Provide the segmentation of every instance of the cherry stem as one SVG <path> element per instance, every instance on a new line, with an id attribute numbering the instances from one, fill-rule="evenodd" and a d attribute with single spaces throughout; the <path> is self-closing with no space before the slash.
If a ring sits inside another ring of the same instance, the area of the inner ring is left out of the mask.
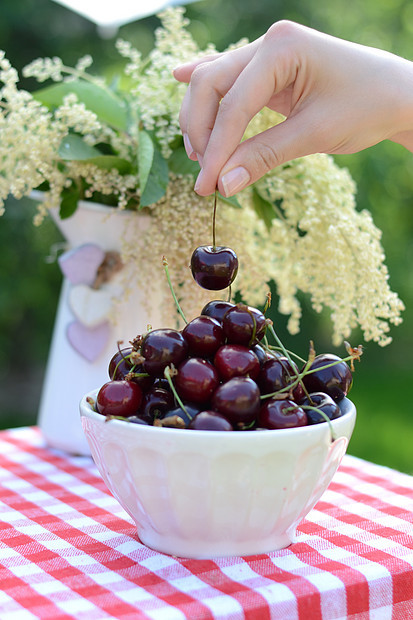
<path id="1" fill-rule="evenodd" d="M 267 326 L 276 341 L 281 350 L 290 363 L 298 382 L 300 383 L 303 389 L 305 394 L 309 397 L 308 392 L 302 380 L 302 377 L 296 368 L 294 363 L 289 353 L 279 338 L 274 329 L 271 323 Z"/>
<path id="2" fill-rule="evenodd" d="M 216 247 L 216 220 L 217 200 L 217 190 L 215 190 L 214 200 L 213 215 L 212 235 L 213 237 L 213 251 L 215 251 Z"/>
<path id="3" fill-rule="evenodd" d="M 178 311 L 185 323 L 187 324 L 188 322 L 181 308 L 173 288 L 169 272 L 168 264 L 167 260 L 165 256 L 164 255 L 162 260 L 169 287 L 176 305 Z"/>
<path id="4" fill-rule="evenodd" d="M 167 366 L 164 371 L 164 375 L 168 382 L 175 398 L 180 407 L 188 417 L 188 418 L 192 420 L 192 417 L 188 412 L 178 394 L 174 385 L 170 374 L 170 370 L 171 370 L 169 366 Z"/>

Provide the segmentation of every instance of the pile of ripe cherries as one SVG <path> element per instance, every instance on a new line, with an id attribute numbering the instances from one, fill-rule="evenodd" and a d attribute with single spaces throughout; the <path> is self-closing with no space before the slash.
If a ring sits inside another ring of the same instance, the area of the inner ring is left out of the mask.
<path id="1" fill-rule="evenodd" d="M 342 415 L 338 402 L 346 396 L 352 384 L 352 374 L 347 362 L 332 354 L 317 355 L 300 368 L 285 349 L 267 346 L 267 331 L 274 333 L 271 322 L 260 310 L 246 305 L 220 300 L 211 300 L 202 310 L 199 316 L 188 322 L 182 330 L 164 328 L 156 329 L 134 339 L 127 348 L 119 349 L 109 362 L 109 381 L 102 386 L 98 393 L 95 404 L 96 411 L 110 419 L 121 418 L 132 423 L 165 427 L 201 430 L 232 431 L 290 428 L 326 422 Z M 199 285 L 210 290 L 221 290 L 231 285 L 238 271 L 238 260 L 234 251 L 227 247 L 213 245 L 196 247 L 191 259 L 192 275 Z"/>

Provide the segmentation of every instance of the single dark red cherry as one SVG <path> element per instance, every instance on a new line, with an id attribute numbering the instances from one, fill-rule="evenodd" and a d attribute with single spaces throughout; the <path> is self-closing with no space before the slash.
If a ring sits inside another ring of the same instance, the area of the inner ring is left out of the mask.
<path id="1" fill-rule="evenodd" d="M 219 384 L 219 378 L 217 370 L 211 363 L 204 359 L 195 357 L 184 360 L 178 368 L 178 373 L 174 378 L 174 382 L 178 393 L 181 398 L 195 403 L 208 403 Z"/>
<path id="2" fill-rule="evenodd" d="M 226 344 L 219 348 L 214 358 L 214 364 L 222 381 L 227 381 L 236 376 L 248 376 L 255 380 L 260 371 L 260 363 L 254 351 L 242 345 L 232 344 Z"/>
<path id="3" fill-rule="evenodd" d="M 96 410 L 103 415 L 109 415 L 127 417 L 134 415 L 138 412 L 142 401 L 142 391 L 139 385 L 131 381 L 119 380 L 106 382 L 99 390 L 96 401 Z"/>
<path id="4" fill-rule="evenodd" d="M 213 410 L 217 411 L 223 415 L 236 427 L 242 427 L 250 424 L 255 420 L 260 408 L 260 393 L 257 384 L 251 379 L 247 377 L 234 377 L 227 382 L 220 385 L 216 390 L 211 401 Z"/>
<path id="5" fill-rule="evenodd" d="M 148 422 L 148 424 L 153 424 L 154 419 L 163 416 L 161 415 L 173 407 L 174 407 L 174 400 L 172 392 L 159 387 L 153 387 L 143 395 L 139 416 Z"/>
<path id="6" fill-rule="evenodd" d="M 230 248 L 222 246 L 199 246 L 194 251 L 191 258 L 191 268 L 192 274 L 196 282 L 203 288 L 210 290 L 221 290 L 227 288 L 234 280 L 238 271 L 238 259 L 236 253 Z"/>
<path id="7" fill-rule="evenodd" d="M 292 365 L 286 356 L 279 356 L 267 360 L 262 366 L 257 379 L 261 394 L 271 394 L 287 387 L 296 379 L 298 371 L 298 367 Z M 297 402 L 303 398 L 305 393 L 301 383 L 298 383 L 293 389 L 292 393 L 293 399 Z"/>
<path id="8" fill-rule="evenodd" d="M 311 371 L 303 377 L 303 382 L 308 392 L 324 392 L 333 398 L 337 402 L 343 399 L 351 389 L 353 378 L 351 371 L 348 365 L 337 356 L 333 354 L 321 354 L 316 356 L 309 369 Z"/>
<path id="9" fill-rule="evenodd" d="M 249 347 L 254 346 L 257 342 L 263 338 L 266 330 L 266 320 L 264 314 L 257 309 L 243 304 L 238 304 L 227 311 L 223 319 L 223 324 L 224 332 L 227 338 L 228 343 L 235 344 L 240 344 Z"/>
<path id="10" fill-rule="evenodd" d="M 268 398 L 261 407 L 258 416 L 258 423 L 261 428 L 272 429 L 283 429 L 303 426 L 307 425 L 307 416 L 303 408 L 302 408 L 293 401 L 289 399 L 279 400 L 272 398 Z"/>
<path id="11" fill-rule="evenodd" d="M 302 399 L 299 404 L 306 412 L 308 420 L 308 424 L 318 424 L 326 421 L 325 417 L 314 409 L 320 410 L 331 420 L 335 419 L 341 416 L 341 411 L 339 406 L 328 394 L 321 392 L 317 392 L 315 393 L 310 393 L 309 396 Z"/>
<path id="12" fill-rule="evenodd" d="M 201 311 L 201 315 L 205 315 L 215 319 L 221 323 L 222 323 L 224 316 L 229 309 L 234 307 L 236 305 L 228 301 L 216 300 L 212 300 L 207 303 Z"/>
<path id="13" fill-rule="evenodd" d="M 108 372 L 110 380 L 122 380 L 130 371 L 133 365 L 130 361 L 129 355 L 131 354 L 133 348 L 129 347 L 118 350 L 109 361 Z"/>
<path id="14" fill-rule="evenodd" d="M 209 410 L 207 410 L 199 413 L 192 419 L 188 426 L 188 429 L 196 430 L 211 431 L 232 431 L 234 430 L 230 422 L 222 415 L 217 412 Z"/>
<path id="15" fill-rule="evenodd" d="M 172 364 L 176 367 L 186 358 L 188 350 L 187 342 L 179 331 L 173 329 L 161 328 L 149 332 L 143 339 L 141 348 L 141 352 L 145 360 L 143 365 L 147 373 L 158 378 L 162 376 L 166 367 Z"/>
<path id="16" fill-rule="evenodd" d="M 138 376 L 141 375 L 147 375 L 147 374 L 142 364 L 138 364 L 134 365 L 130 358 L 130 356 L 133 350 L 131 347 L 118 350 L 111 359 L 109 364 L 108 371 L 110 379 L 120 380 L 125 379 L 128 374 L 133 373 L 130 379 L 127 379 L 139 384 L 143 391 L 146 391 L 150 389 L 153 383 L 153 377 L 149 376 Z"/>
<path id="17" fill-rule="evenodd" d="M 225 342 L 225 338 L 222 326 L 216 319 L 202 315 L 195 318 L 186 325 L 182 331 L 182 335 L 188 344 L 189 354 L 193 356 L 204 357 L 212 357 L 218 349 Z"/>

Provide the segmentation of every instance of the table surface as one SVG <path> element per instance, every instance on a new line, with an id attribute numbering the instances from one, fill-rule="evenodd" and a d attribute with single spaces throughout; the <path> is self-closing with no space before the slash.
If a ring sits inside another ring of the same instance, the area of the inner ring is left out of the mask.
<path id="1" fill-rule="evenodd" d="M 0 620 L 53 619 L 72 618 L 90 620 L 105 618 L 173 620 L 225 619 L 276 620 L 413 619 L 413 477 L 347 455 L 326 492 L 299 527 L 297 541 L 287 549 L 265 555 L 204 560 L 179 559 L 152 551 L 140 543 L 133 522 L 108 491 L 90 457 L 75 457 L 47 448 L 37 428 L 21 428 L 0 432 Z"/>

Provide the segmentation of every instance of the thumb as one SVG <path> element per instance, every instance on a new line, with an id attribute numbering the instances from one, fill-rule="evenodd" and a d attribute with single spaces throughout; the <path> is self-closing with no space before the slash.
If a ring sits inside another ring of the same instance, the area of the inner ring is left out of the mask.
<path id="1" fill-rule="evenodd" d="M 317 145 L 321 142 L 320 137 L 324 131 L 314 118 L 310 122 L 306 120 L 306 114 L 300 112 L 272 128 L 240 143 L 234 152 L 223 167 L 218 178 L 218 188 L 221 194 L 228 197 L 255 182 L 272 169 L 296 158 L 321 151 Z"/>

